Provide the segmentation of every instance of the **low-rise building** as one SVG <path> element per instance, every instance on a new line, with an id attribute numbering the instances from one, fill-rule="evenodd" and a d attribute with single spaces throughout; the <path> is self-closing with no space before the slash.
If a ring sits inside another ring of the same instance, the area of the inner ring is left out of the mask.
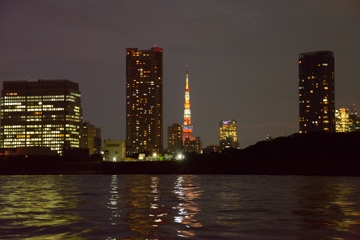
<path id="1" fill-rule="evenodd" d="M 126 155 L 126 141 L 124 140 L 112 140 L 108 139 L 110 140 L 104 140 L 103 151 L 104 152 L 103 159 L 104 161 L 113 162 L 125 161 Z"/>

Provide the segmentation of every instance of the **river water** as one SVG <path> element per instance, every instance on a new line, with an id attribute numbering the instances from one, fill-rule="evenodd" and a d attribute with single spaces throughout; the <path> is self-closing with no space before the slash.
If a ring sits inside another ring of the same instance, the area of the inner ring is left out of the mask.
<path id="1" fill-rule="evenodd" d="M 36 175 L 22 176 L 0 176 L 0 239 L 178 239 L 182 238 L 201 239 L 360 239 L 360 178 L 352 177 L 275 176 L 245 175 Z"/>

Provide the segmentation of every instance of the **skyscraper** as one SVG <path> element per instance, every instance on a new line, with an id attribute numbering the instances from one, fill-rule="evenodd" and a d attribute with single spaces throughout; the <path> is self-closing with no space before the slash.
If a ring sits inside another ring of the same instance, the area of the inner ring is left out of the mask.
<path id="1" fill-rule="evenodd" d="M 190 100 L 190 93 L 188 75 L 188 69 L 186 65 L 186 79 L 185 94 L 184 113 L 184 122 L 182 128 L 183 135 L 182 139 L 184 147 L 185 145 L 185 140 L 191 141 L 195 139 L 194 138 L 192 134 L 193 128 L 191 119 Z"/>
<path id="2" fill-rule="evenodd" d="M 79 148 L 79 131 L 82 119 L 81 102 L 81 96 L 78 84 L 68 80 L 40 80 L 36 81 L 4 81 L 1 93 L 1 148 L 29 147 L 38 146 L 45 147 L 49 147 L 61 154 L 64 148 Z"/>
<path id="3" fill-rule="evenodd" d="M 101 129 L 92 125 L 89 121 L 85 121 L 81 126 L 80 131 L 80 148 L 88 148 L 89 150 L 89 155 L 98 154 L 101 152 L 102 139 L 101 138 Z"/>
<path id="4" fill-rule="evenodd" d="M 236 120 L 232 119 L 234 120 L 224 120 L 220 121 L 219 126 L 219 145 L 221 149 L 230 148 L 239 148 L 239 145 L 237 135 L 237 124 Z"/>
<path id="5" fill-rule="evenodd" d="M 311 131 L 316 131 L 335 132 L 335 115 L 334 64 L 334 53 L 330 51 L 319 51 L 317 52 L 301 53 L 299 56 L 299 77 L 298 81 L 299 85 L 299 133 L 305 133 Z"/>
<path id="6" fill-rule="evenodd" d="M 182 150 L 182 127 L 178 124 L 173 124 L 172 126 L 168 126 L 168 132 L 167 130 L 168 138 L 168 151 L 172 153 L 174 153 L 178 152 Z"/>
<path id="7" fill-rule="evenodd" d="M 153 47 L 148 50 L 139 50 L 136 48 L 126 48 L 126 149 L 127 155 L 131 155 L 135 153 L 161 151 L 163 150 L 163 49 L 158 47 Z"/>

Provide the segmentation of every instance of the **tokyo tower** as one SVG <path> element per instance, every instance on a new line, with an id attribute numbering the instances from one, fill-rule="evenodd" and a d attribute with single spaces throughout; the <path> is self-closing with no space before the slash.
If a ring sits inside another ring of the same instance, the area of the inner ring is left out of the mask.
<path id="1" fill-rule="evenodd" d="M 185 94 L 184 113 L 184 122 L 182 128 L 183 132 L 182 139 L 183 144 L 184 144 L 186 139 L 190 140 L 190 141 L 194 140 L 194 137 L 192 135 L 193 128 L 191 120 L 190 100 L 190 93 L 188 75 L 188 66 L 186 66 L 186 81 Z"/>

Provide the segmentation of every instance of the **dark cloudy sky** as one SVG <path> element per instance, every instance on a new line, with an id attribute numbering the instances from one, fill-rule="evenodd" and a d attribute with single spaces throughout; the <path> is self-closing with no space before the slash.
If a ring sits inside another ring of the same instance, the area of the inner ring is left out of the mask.
<path id="1" fill-rule="evenodd" d="M 134 47 L 148 49 L 155 45 L 164 48 L 164 136 L 166 140 L 167 126 L 183 122 L 183 112 L 186 64 L 190 65 L 189 72 L 192 118 L 195 136 L 200 136 L 205 146 L 218 143 L 218 126 L 221 119 L 237 119 L 240 147 L 252 145 L 270 135 L 274 137 L 289 135 L 298 131 L 298 55 L 303 52 L 330 50 L 335 52 L 335 98 L 337 107 L 350 107 L 354 103 L 360 105 L 360 1 L 356 0 L 233 0 L 214 0 L 114 1 L 78 1 L 74 0 L 38 1 L 1 0 L 0 5 L 0 80 L 68 79 L 79 83 L 82 94 L 83 118 L 102 128 L 104 138 L 125 139 L 125 48 Z"/>

